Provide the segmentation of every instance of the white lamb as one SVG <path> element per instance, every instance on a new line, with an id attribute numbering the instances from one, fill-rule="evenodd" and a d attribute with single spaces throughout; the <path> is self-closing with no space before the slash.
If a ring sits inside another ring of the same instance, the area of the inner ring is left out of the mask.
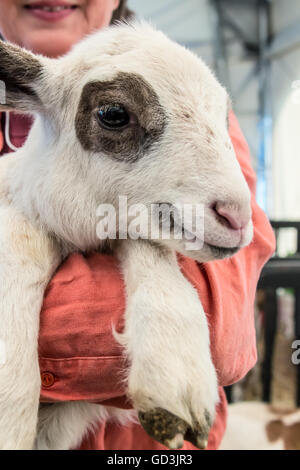
<path id="1" fill-rule="evenodd" d="M 131 413 L 93 404 L 73 402 L 39 407 L 40 381 L 37 346 L 41 305 L 47 283 L 63 259 L 72 252 L 102 249 L 106 244 L 97 237 L 97 207 L 102 202 L 118 207 L 118 195 L 127 195 L 129 204 L 142 203 L 149 208 L 152 203 L 166 203 L 171 207 L 185 203 L 204 205 L 205 228 L 203 249 L 191 251 L 186 249 L 185 240 L 118 240 L 109 242 L 119 260 L 126 284 L 127 300 L 124 333 L 119 337 L 129 363 L 127 374 L 128 394 L 143 426 L 152 437 L 170 448 L 180 448 L 186 438 L 200 448 L 205 448 L 218 400 L 216 373 L 211 359 L 207 321 L 197 293 L 181 273 L 176 260 L 176 251 L 202 262 L 225 258 L 250 243 L 252 236 L 250 193 L 236 158 L 228 132 L 229 99 L 225 90 L 199 58 L 143 23 L 113 27 L 88 37 L 64 57 L 54 60 L 32 54 L 8 43 L 0 42 L 0 79 L 6 83 L 6 102 L 0 109 L 34 113 L 35 121 L 25 145 L 13 155 L 5 155 L 0 161 L 0 338 L 6 349 L 6 363 L 0 366 L 0 449 L 68 449 L 77 446 L 86 432 L 100 420 L 115 418 L 125 422 Z"/>

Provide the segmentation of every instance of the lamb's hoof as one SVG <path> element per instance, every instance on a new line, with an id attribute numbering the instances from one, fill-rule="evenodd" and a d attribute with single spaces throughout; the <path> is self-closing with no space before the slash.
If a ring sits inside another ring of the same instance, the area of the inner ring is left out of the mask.
<path id="1" fill-rule="evenodd" d="M 190 442 L 196 447 L 202 450 L 206 449 L 208 442 L 208 438 L 209 434 L 212 424 L 212 420 L 207 410 L 204 414 L 204 423 L 200 424 L 201 423 L 195 423 L 192 430 L 189 426 L 185 435 L 185 440 Z"/>
<path id="2" fill-rule="evenodd" d="M 207 413 L 205 416 L 205 425 L 194 424 L 196 425 L 192 428 L 184 421 L 173 414 L 161 408 L 157 408 L 146 412 L 139 412 L 139 419 L 146 432 L 155 440 L 173 450 L 182 448 L 185 440 L 190 441 L 195 446 L 200 449 L 205 449 L 207 446 L 209 432 L 211 425 L 211 421 Z"/>
<path id="3" fill-rule="evenodd" d="M 154 439 L 167 447 L 171 449 L 178 449 L 182 448 L 185 434 L 186 434 L 189 425 L 181 419 L 167 411 L 161 408 L 157 408 L 146 412 L 139 412 L 139 418 L 141 423 L 146 432 Z"/>

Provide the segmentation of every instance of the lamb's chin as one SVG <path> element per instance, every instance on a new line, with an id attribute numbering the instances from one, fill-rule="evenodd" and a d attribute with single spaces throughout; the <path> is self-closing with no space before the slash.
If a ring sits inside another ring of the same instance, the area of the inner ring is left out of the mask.
<path id="1" fill-rule="evenodd" d="M 188 240 L 176 240 L 172 239 L 174 240 L 162 241 L 159 243 L 167 248 L 175 251 L 188 258 L 193 259 L 201 263 L 205 263 L 213 261 L 222 260 L 234 256 L 242 247 L 230 247 L 232 248 L 211 245 L 199 240 L 195 239 L 187 241 Z"/>
<path id="2" fill-rule="evenodd" d="M 205 244 L 203 248 L 209 250 L 211 253 L 213 259 L 216 260 L 220 260 L 232 257 L 234 255 L 240 250 L 240 247 L 229 248 L 216 246 L 207 244 Z"/>
<path id="3" fill-rule="evenodd" d="M 239 247 L 233 248 L 226 248 L 214 246 L 212 245 L 204 244 L 202 248 L 198 250 L 189 249 L 189 250 L 184 249 L 179 251 L 182 254 L 201 263 L 205 263 L 213 261 L 221 260 L 229 258 L 235 255 L 240 249 Z"/>

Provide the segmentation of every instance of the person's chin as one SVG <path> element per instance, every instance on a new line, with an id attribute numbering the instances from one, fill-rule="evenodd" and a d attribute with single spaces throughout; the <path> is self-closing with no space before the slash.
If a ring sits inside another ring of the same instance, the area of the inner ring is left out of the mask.
<path id="1" fill-rule="evenodd" d="M 28 34 L 23 35 L 23 42 L 24 47 L 30 50 L 35 53 L 45 55 L 45 56 L 55 58 L 66 54 L 73 46 L 75 44 L 81 40 L 84 34 L 81 34 L 75 30 L 69 32 L 65 30 L 45 30 L 28 31 Z"/>

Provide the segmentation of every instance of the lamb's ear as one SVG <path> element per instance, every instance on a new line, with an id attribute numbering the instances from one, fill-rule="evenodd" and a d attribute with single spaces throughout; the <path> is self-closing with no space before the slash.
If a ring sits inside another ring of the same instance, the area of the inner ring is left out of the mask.
<path id="1" fill-rule="evenodd" d="M 43 66 L 39 58 L 33 54 L 17 46 L 4 42 L 0 40 L 0 110 L 14 110 L 24 112 L 37 111 L 41 106 L 41 102 L 36 90 L 38 89 L 38 83 L 41 77 L 43 70 Z"/>

